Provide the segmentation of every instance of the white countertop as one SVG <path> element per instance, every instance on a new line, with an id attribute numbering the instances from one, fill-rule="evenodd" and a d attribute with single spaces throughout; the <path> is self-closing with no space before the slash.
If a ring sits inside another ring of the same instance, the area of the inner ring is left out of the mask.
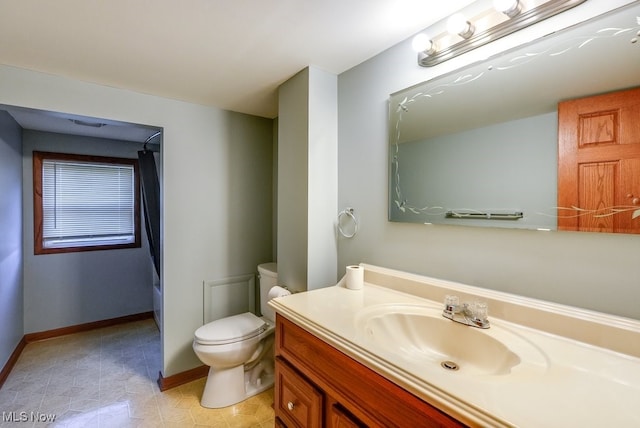
<path id="1" fill-rule="evenodd" d="M 507 374 L 492 375 L 446 370 L 435 364 L 405 358 L 397 352 L 380 347 L 368 340 L 361 327 L 362 315 L 388 304 L 417 305 L 441 311 L 442 303 L 368 282 L 365 274 L 365 284 L 362 290 L 350 290 L 339 284 L 335 286 L 273 299 L 269 304 L 280 314 L 371 369 L 467 424 L 480 426 L 569 427 L 640 426 L 640 357 L 615 351 L 494 317 L 489 313 L 492 328 L 478 331 L 490 335 L 527 356 Z M 640 341 L 640 321 L 626 320 L 623 338 Z M 411 276 L 412 287 L 430 287 L 431 278 Z M 492 293 L 492 303 L 501 293 Z M 499 312 L 510 312 L 501 306 Z M 463 290 L 469 292 L 475 289 L 471 287 Z M 363 265 L 374 271 L 375 267 Z"/>

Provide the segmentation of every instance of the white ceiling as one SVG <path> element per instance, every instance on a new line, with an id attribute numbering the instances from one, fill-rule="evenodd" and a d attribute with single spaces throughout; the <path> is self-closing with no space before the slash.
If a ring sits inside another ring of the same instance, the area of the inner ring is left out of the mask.
<path id="1" fill-rule="evenodd" d="M 339 74 L 374 56 L 472 2 L 467 0 L 226 0 L 1 0 L 0 5 L 0 63 L 165 97 L 271 118 L 277 116 L 277 87 L 306 66 L 313 65 L 332 73 Z"/>

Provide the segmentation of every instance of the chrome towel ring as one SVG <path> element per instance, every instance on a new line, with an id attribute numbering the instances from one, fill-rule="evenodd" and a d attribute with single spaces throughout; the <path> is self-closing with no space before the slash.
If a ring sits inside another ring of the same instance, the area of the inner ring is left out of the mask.
<path id="1" fill-rule="evenodd" d="M 338 222 L 337 226 L 340 233 L 343 237 L 348 238 L 353 238 L 356 234 L 358 230 L 358 223 L 356 218 L 354 214 L 354 209 L 348 206 L 345 210 L 341 211 L 338 215 Z M 343 229 L 342 230 L 341 220 L 343 216 L 347 216 L 349 218 L 353 221 L 354 225 L 353 233 L 349 234 L 345 233 Z"/>

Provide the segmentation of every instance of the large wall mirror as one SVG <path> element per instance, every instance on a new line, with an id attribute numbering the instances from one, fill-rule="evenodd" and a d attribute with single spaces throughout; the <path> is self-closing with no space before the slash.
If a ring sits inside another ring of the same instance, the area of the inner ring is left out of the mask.
<path id="1" fill-rule="evenodd" d="M 578 202 L 568 202 L 558 184 L 563 153 L 559 148 L 559 131 L 562 127 L 558 106 L 563 101 L 640 88 L 640 2 L 629 5 L 455 72 L 392 94 L 390 98 L 389 217 L 392 221 L 553 230 L 577 230 L 630 233 L 640 233 L 640 137 L 640 91 L 631 95 L 637 102 L 624 110 L 607 106 L 603 115 L 580 110 L 581 123 L 568 126 L 584 137 L 590 134 L 600 157 L 591 169 L 582 168 L 579 158 L 573 193 L 579 193 Z M 622 143 L 611 138 L 635 132 L 636 141 L 623 141 L 624 149 L 633 159 L 626 163 L 627 176 L 621 178 L 620 160 L 606 159 L 611 147 Z M 569 219 L 592 227 L 563 227 L 563 221 Z"/>

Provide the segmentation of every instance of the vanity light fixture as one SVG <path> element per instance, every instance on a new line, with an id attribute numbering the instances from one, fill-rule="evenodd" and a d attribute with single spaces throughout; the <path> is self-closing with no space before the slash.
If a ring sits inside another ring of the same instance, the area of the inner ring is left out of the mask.
<path id="1" fill-rule="evenodd" d="M 457 13 L 451 16 L 450 16 L 447 22 L 447 28 L 448 32 L 452 35 L 458 35 L 464 39 L 469 39 L 473 34 L 475 30 L 474 25 L 469 22 L 464 15 L 460 13 Z"/>
<path id="2" fill-rule="evenodd" d="M 447 31 L 443 32 L 432 38 L 423 33 L 416 35 L 411 45 L 418 54 L 418 65 L 425 67 L 433 66 L 512 33 L 572 8 L 587 0 L 493 0 L 493 6 L 469 19 L 465 18 L 462 12 L 450 16 L 447 21 Z"/>
<path id="3" fill-rule="evenodd" d="M 412 41 L 412 45 L 413 49 L 417 52 L 424 52 L 429 55 L 435 54 L 437 51 L 435 44 L 430 38 L 430 37 L 422 32 L 414 37 Z"/>
<path id="4" fill-rule="evenodd" d="M 522 5 L 519 0 L 494 0 L 493 5 L 495 10 L 504 14 L 510 18 L 513 18 L 522 12 Z"/>

